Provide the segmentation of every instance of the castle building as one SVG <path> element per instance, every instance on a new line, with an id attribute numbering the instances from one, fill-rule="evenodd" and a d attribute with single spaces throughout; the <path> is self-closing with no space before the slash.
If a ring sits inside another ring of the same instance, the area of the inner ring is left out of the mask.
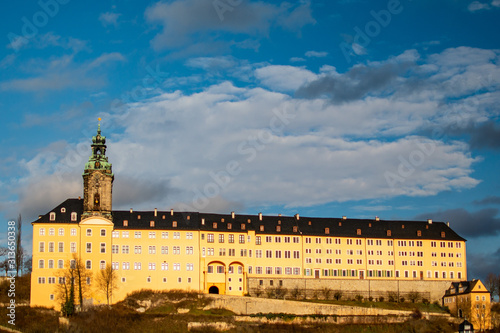
<path id="1" fill-rule="evenodd" d="M 323 290 L 338 290 L 367 297 L 384 297 L 418 291 L 429 300 L 438 300 L 451 283 L 467 279 L 466 250 L 465 239 L 456 234 L 446 223 L 429 221 L 388 221 L 379 219 L 317 218 L 294 216 L 275 216 L 208 213 L 152 210 L 148 211 L 120 211 L 112 209 L 112 188 L 114 175 L 106 154 L 106 139 L 102 134 L 99 126 L 91 145 L 92 154 L 85 165 L 83 174 L 84 190 L 83 199 L 68 199 L 32 223 L 33 227 L 33 264 L 31 289 L 31 305 L 60 308 L 61 301 L 57 299 L 57 285 L 65 282 L 61 274 L 77 257 L 92 274 L 86 281 L 90 291 L 86 298 L 95 304 L 106 302 L 106 297 L 96 288 L 95 276 L 109 264 L 118 274 L 118 281 L 111 302 L 122 300 L 130 292 L 145 288 L 157 290 L 178 289 L 233 295 L 257 295 L 272 288 L 297 289 L 307 295 Z"/>

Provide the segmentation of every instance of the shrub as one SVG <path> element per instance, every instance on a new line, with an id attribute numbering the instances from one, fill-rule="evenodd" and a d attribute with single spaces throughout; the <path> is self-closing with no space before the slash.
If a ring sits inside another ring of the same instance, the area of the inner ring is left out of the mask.
<path id="1" fill-rule="evenodd" d="M 384 302 L 385 298 L 382 296 L 379 297 L 379 302 Z"/>
<path id="2" fill-rule="evenodd" d="M 401 303 L 404 303 L 405 302 L 405 298 L 403 297 L 401 297 L 400 300 Z"/>
<path id="3" fill-rule="evenodd" d="M 363 300 L 363 296 L 362 296 L 358 294 L 358 295 L 355 296 L 355 300 L 359 302 L 362 302 Z"/>
<path id="4" fill-rule="evenodd" d="M 330 288 L 326 287 L 322 289 L 322 293 L 325 300 L 328 300 L 330 297 L 330 295 L 332 291 Z"/>
<path id="5" fill-rule="evenodd" d="M 371 303 L 372 302 L 374 298 L 371 296 L 370 295 L 368 299 Z"/>
<path id="6" fill-rule="evenodd" d="M 298 287 L 296 287 L 291 290 L 291 294 L 292 298 L 297 300 L 302 297 L 302 292 L 300 288 Z"/>
<path id="7" fill-rule="evenodd" d="M 408 295 L 408 299 L 413 303 L 415 303 L 420 297 L 420 293 L 416 291 L 411 291 Z"/>
<path id="8" fill-rule="evenodd" d="M 388 298 L 389 302 L 397 302 L 397 294 L 394 292 L 388 292 Z"/>
<path id="9" fill-rule="evenodd" d="M 336 290 L 334 293 L 334 299 L 338 301 L 341 300 L 342 296 L 343 296 L 343 292 L 340 290 Z"/>

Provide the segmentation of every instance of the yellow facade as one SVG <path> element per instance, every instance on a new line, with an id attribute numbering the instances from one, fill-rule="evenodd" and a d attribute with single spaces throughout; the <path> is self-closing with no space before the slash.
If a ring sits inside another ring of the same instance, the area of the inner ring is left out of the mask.
<path id="1" fill-rule="evenodd" d="M 94 275 L 109 262 L 118 273 L 118 287 L 112 298 L 113 302 L 119 301 L 132 291 L 144 288 L 159 290 L 180 289 L 235 295 L 243 295 L 249 292 L 248 279 L 306 279 L 339 280 L 459 281 L 466 279 L 465 240 L 445 241 L 426 239 L 371 238 L 368 232 L 353 237 L 342 237 L 329 234 L 321 235 L 306 235 L 298 233 L 281 234 L 274 229 L 272 233 L 260 232 L 259 222 L 278 217 L 257 216 L 210 215 L 205 218 L 201 213 L 186 221 L 185 213 L 161 212 L 126 212 L 130 220 L 112 221 L 102 217 L 92 217 L 72 223 L 57 223 L 57 215 L 68 209 L 65 204 L 73 207 L 82 200 L 70 199 L 48 215 L 55 215 L 54 221 L 33 222 L 34 233 L 33 242 L 32 305 L 57 306 L 55 291 L 60 265 L 66 265 L 75 253 Z M 90 297 L 97 303 L 105 302 L 105 296 L 94 288 Z M 129 226 L 129 221 L 143 215 L 141 228 Z M 230 221 L 234 218 L 246 220 L 245 230 Z M 279 217 L 280 222 L 298 221 L 296 217 Z M 182 219 L 194 228 L 187 230 Z M 374 221 L 373 223 L 392 224 L 386 221 Z M 434 225 L 420 222 L 422 227 Z"/>

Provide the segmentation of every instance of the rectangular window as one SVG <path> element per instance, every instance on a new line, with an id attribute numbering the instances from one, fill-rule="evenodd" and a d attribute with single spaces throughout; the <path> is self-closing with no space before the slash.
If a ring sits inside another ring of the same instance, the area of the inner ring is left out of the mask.
<path id="1" fill-rule="evenodd" d="M 161 249 L 161 254 L 168 254 L 168 246 L 162 246 Z"/>
<path id="2" fill-rule="evenodd" d="M 142 237 L 142 233 L 139 231 L 135 231 L 134 234 L 134 238 L 140 238 Z"/>
<path id="3" fill-rule="evenodd" d="M 122 231 L 122 238 L 129 238 L 129 231 Z"/>
<path id="4" fill-rule="evenodd" d="M 137 254 L 141 254 L 142 250 L 141 246 L 135 246 L 134 249 L 134 253 Z"/>
<path id="5" fill-rule="evenodd" d="M 118 254 L 119 252 L 119 245 L 112 245 L 112 254 Z"/>
<path id="6" fill-rule="evenodd" d="M 261 236 L 256 236 L 256 245 L 261 245 Z"/>
<path id="7" fill-rule="evenodd" d="M 156 232 L 149 232 L 149 238 L 151 239 L 155 239 L 156 237 Z"/>
<path id="8" fill-rule="evenodd" d="M 234 236 L 235 235 L 232 234 L 228 235 L 228 243 L 234 243 Z"/>
<path id="9" fill-rule="evenodd" d="M 45 247 L 45 243 L 43 242 L 39 242 L 39 252 L 44 252 Z"/>
<path id="10" fill-rule="evenodd" d="M 49 242 L 49 245 L 48 252 L 54 252 L 54 242 Z"/>
<path id="11" fill-rule="evenodd" d="M 156 246 L 149 246 L 149 254 L 156 254 Z"/>
<path id="12" fill-rule="evenodd" d="M 106 230 L 105 229 L 101 229 L 100 231 L 100 235 L 104 237 L 105 235 L 106 237 Z"/>
<path id="13" fill-rule="evenodd" d="M 134 270 L 141 270 L 141 262 L 134 262 Z"/>
<path id="14" fill-rule="evenodd" d="M 148 269 L 151 270 L 155 270 L 156 268 L 156 263 L 149 263 L 148 265 Z"/>
<path id="15" fill-rule="evenodd" d="M 77 231 L 76 228 L 72 228 L 70 232 L 71 237 L 72 236 L 76 236 Z"/>
<path id="16" fill-rule="evenodd" d="M 300 257 L 300 251 L 295 251 L 293 252 L 294 256 L 294 259 L 299 259 Z"/>
<path id="17" fill-rule="evenodd" d="M 214 234 L 209 233 L 208 235 L 207 233 L 207 242 L 210 243 L 214 243 Z"/>
<path id="18" fill-rule="evenodd" d="M 92 237 L 92 229 L 86 229 L 86 235 L 90 237 L 91 235 Z"/>
<path id="19" fill-rule="evenodd" d="M 240 244 L 244 244 L 245 242 L 245 235 L 239 235 L 239 242 Z"/>
<path id="20" fill-rule="evenodd" d="M 86 243 L 86 251 L 87 253 L 91 253 L 92 251 L 92 244 L 90 243 Z"/>
<path id="21" fill-rule="evenodd" d="M 100 246 L 100 253 L 106 253 L 106 243 L 101 243 Z"/>
<path id="22" fill-rule="evenodd" d="M 122 254 L 129 254 L 129 245 L 122 245 Z"/>
<path id="23" fill-rule="evenodd" d="M 176 239 L 180 239 L 180 232 L 174 232 L 173 234 L 173 238 Z"/>
<path id="24" fill-rule="evenodd" d="M 119 238 L 119 231 L 114 230 L 113 232 L 112 230 L 112 238 Z"/>
<path id="25" fill-rule="evenodd" d="M 162 239 L 168 239 L 168 232 L 162 232 L 161 235 Z"/>

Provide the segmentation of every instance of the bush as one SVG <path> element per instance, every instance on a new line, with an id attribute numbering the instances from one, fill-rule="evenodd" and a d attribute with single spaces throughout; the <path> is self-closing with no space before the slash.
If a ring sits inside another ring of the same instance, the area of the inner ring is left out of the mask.
<path id="1" fill-rule="evenodd" d="M 362 302 L 363 300 L 363 296 L 362 296 L 358 294 L 358 295 L 355 296 L 355 300 L 359 302 Z"/>
<path id="2" fill-rule="evenodd" d="M 334 299 L 338 301 L 341 300 L 342 296 L 343 296 L 343 292 L 340 290 L 336 290 L 334 293 Z"/>
<path id="3" fill-rule="evenodd" d="M 374 298 L 371 296 L 370 295 L 368 299 L 371 303 L 372 302 Z"/>
<path id="4" fill-rule="evenodd" d="M 379 297 L 379 302 L 384 302 L 385 298 L 382 296 Z"/>
<path id="5" fill-rule="evenodd" d="M 330 288 L 326 287 L 322 289 L 322 293 L 325 300 L 328 300 L 330 297 L 330 295 L 332 291 Z"/>
<path id="6" fill-rule="evenodd" d="M 403 297 L 401 297 L 400 300 L 401 303 L 404 303 L 405 302 L 405 298 Z"/>
<path id="7" fill-rule="evenodd" d="M 397 294 L 394 292 L 388 292 L 388 298 L 389 302 L 397 302 Z"/>
<path id="8" fill-rule="evenodd" d="M 300 299 L 302 296 L 302 292 L 300 288 L 298 287 L 294 287 L 296 288 L 292 289 L 291 294 L 292 298 L 296 300 Z"/>
<path id="9" fill-rule="evenodd" d="M 420 297 L 420 293 L 416 291 L 411 291 L 408 295 L 408 299 L 413 303 L 415 303 Z"/>

